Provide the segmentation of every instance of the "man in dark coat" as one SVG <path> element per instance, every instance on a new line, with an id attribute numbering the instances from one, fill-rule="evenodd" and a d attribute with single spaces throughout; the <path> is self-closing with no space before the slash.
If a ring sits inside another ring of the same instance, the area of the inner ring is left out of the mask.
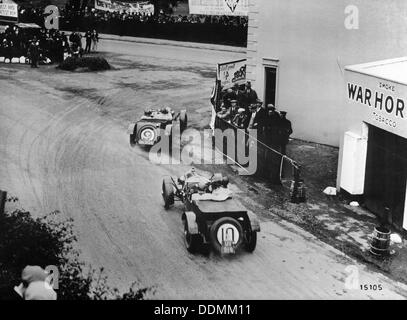
<path id="1" fill-rule="evenodd" d="M 88 30 L 85 35 L 86 40 L 85 53 L 90 53 L 92 40 L 92 34 L 90 30 Z"/>
<path id="2" fill-rule="evenodd" d="M 280 146 L 278 142 L 279 140 L 279 127 L 281 120 L 281 118 L 274 105 L 272 104 L 268 104 L 268 115 L 266 128 L 267 134 L 267 144 L 271 146 L 273 149 L 277 149 L 277 151 L 281 151 L 279 149 Z"/>
<path id="3" fill-rule="evenodd" d="M 29 54 L 32 68 L 38 68 L 39 50 L 39 44 L 36 37 L 34 36 L 33 40 L 31 42 L 29 49 Z"/>
<path id="4" fill-rule="evenodd" d="M 242 105 L 242 93 L 240 89 L 239 88 L 239 84 L 237 83 L 235 83 L 232 89 L 233 90 L 234 98 L 233 100 L 237 100 L 237 103 L 240 108 Z"/>
<path id="5" fill-rule="evenodd" d="M 241 96 L 241 101 L 242 107 L 244 107 L 246 109 L 250 108 L 250 105 L 256 103 L 256 102 L 258 99 L 258 97 L 256 91 L 251 88 L 251 82 L 249 81 L 247 81 L 245 86 L 245 90 L 243 92 Z"/>
<path id="6" fill-rule="evenodd" d="M 258 137 L 262 137 L 264 133 L 268 118 L 268 113 L 266 109 L 266 106 L 261 102 L 263 101 L 258 100 L 257 103 L 258 104 L 255 116 L 254 115 L 253 127 L 252 125 L 253 128 L 258 130 Z"/>
<path id="7" fill-rule="evenodd" d="M 291 123 L 286 117 L 287 112 L 281 110 L 280 115 L 281 113 L 281 118 L 279 126 L 279 142 L 281 150 L 282 155 L 286 155 L 286 145 L 287 145 L 289 141 L 289 137 L 293 132 Z"/>

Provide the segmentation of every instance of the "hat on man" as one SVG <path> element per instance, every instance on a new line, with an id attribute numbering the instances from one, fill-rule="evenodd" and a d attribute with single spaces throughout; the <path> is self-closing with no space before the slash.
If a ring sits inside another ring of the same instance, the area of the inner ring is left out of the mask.
<path id="1" fill-rule="evenodd" d="M 240 114 L 244 113 L 245 111 L 245 109 L 243 108 L 239 108 L 237 112 Z"/>
<path id="2" fill-rule="evenodd" d="M 39 266 L 33 266 L 27 265 L 23 270 L 21 276 L 21 280 L 27 283 L 30 283 L 36 281 L 45 281 L 48 275 L 46 271 Z"/>
<path id="3" fill-rule="evenodd" d="M 280 111 L 280 113 L 283 117 L 284 116 L 288 113 L 285 111 Z"/>
<path id="4" fill-rule="evenodd" d="M 48 274 L 45 270 L 38 266 L 26 266 L 22 272 L 21 279 L 25 284 L 26 288 L 24 292 L 24 300 L 57 300 L 57 294 L 49 284 L 47 281 Z"/>
<path id="5" fill-rule="evenodd" d="M 269 104 L 266 106 L 270 109 L 274 109 L 275 110 L 276 109 L 274 105 L 273 104 Z"/>
<path id="6" fill-rule="evenodd" d="M 238 100 L 232 100 L 229 102 L 234 103 L 235 103 L 236 105 L 237 101 Z"/>

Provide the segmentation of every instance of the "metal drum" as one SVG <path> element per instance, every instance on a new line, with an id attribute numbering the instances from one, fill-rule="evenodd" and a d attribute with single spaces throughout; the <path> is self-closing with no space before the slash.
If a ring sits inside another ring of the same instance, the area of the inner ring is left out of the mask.
<path id="1" fill-rule="evenodd" d="M 387 255 L 389 254 L 390 240 L 390 235 L 391 233 L 389 229 L 382 227 L 375 227 L 372 237 L 370 245 L 370 252 L 375 255 L 378 256 L 382 256 Z"/>

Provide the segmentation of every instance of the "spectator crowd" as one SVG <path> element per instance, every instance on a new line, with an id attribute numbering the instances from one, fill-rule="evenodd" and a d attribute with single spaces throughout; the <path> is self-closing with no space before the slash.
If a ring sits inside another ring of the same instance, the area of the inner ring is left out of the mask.
<path id="1" fill-rule="evenodd" d="M 144 23 L 173 24 L 205 24 L 240 27 L 248 28 L 248 19 L 244 16 L 221 16 L 199 15 L 173 15 L 165 13 L 161 11 L 158 14 L 129 12 L 113 12 L 95 9 L 87 6 L 80 8 L 74 3 L 68 1 L 64 8 L 59 8 L 60 20 L 68 24 L 78 24 L 81 20 L 85 20 L 90 26 L 99 23 L 108 23 L 120 21 L 130 21 Z M 27 8 L 22 6 L 19 11 L 20 22 L 34 22 L 39 24 L 44 21 L 44 8 Z"/>
<path id="2" fill-rule="evenodd" d="M 245 130 L 248 129 L 257 129 L 257 138 L 261 141 L 284 155 L 286 154 L 286 146 L 293 131 L 291 123 L 286 117 L 287 112 L 283 111 L 278 112 L 273 104 L 266 105 L 259 99 L 255 90 L 251 88 L 251 84 L 249 80 L 242 89 L 236 82 L 233 87 L 222 92 L 220 109 L 217 113 L 217 118 L 224 121 L 218 122 L 217 127 L 224 129 L 229 125 Z"/>
<path id="3" fill-rule="evenodd" d="M 68 1 L 64 7 L 59 9 L 59 28 L 65 30 L 78 30 L 85 31 L 89 29 L 95 29 L 101 33 L 169 39 L 177 40 L 228 44 L 246 46 L 248 21 L 247 17 L 241 16 L 219 16 L 197 15 L 176 15 L 165 13 L 161 10 L 154 14 L 148 13 L 111 12 L 97 9 L 86 5 L 86 1 L 84 1 L 85 5 L 80 6 L 78 1 Z M 31 8 L 22 6 L 19 10 L 19 17 L 21 22 L 33 22 L 42 26 L 44 19 L 44 8 Z"/>
<path id="4" fill-rule="evenodd" d="M 85 34 L 86 45 L 84 50 L 82 43 L 82 35 L 77 32 L 71 33 L 69 37 L 63 32 L 54 29 L 48 30 L 44 28 L 40 29 L 21 28 L 16 25 L 11 25 L 6 27 L 5 32 L 0 35 L 0 57 L 4 57 L 5 62 L 10 62 L 14 58 L 21 58 L 29 60 L 32 67 L 36 67 L 40 64 L 59 63 L 63 61 L 65 56 L 79 56 L 84 52 L 88 53 L 97 50 L 97 43 L 99 39 L 98 33 L 94 30 L 88 30 Z"/>

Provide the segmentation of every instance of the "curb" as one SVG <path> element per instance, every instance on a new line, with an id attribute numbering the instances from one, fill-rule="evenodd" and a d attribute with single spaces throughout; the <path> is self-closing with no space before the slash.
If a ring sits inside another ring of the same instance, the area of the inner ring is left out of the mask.
<path id="1" fill-rule="evenodd" d="M 194 42 L 190 42 L 170 40 L 162 39 L 148 38 L 125 36 L 121 36 L 109 34 L 99 34 L 99 38 L 103 40 L 108 40 L 130 42 L 146 44 L 164 45 L 182 47 L 189 48 L 204 49 L 209 50 L 230 52 L 237 53 L 245 53 L 247 52 L 246 48 L 242 47 L 238 47 L 223 45 L 211 44 Z M 72 32 L 69 31 L 63 31 L 68 35 Z M 81 32 L 82 36 L 86 33 Z"/>

